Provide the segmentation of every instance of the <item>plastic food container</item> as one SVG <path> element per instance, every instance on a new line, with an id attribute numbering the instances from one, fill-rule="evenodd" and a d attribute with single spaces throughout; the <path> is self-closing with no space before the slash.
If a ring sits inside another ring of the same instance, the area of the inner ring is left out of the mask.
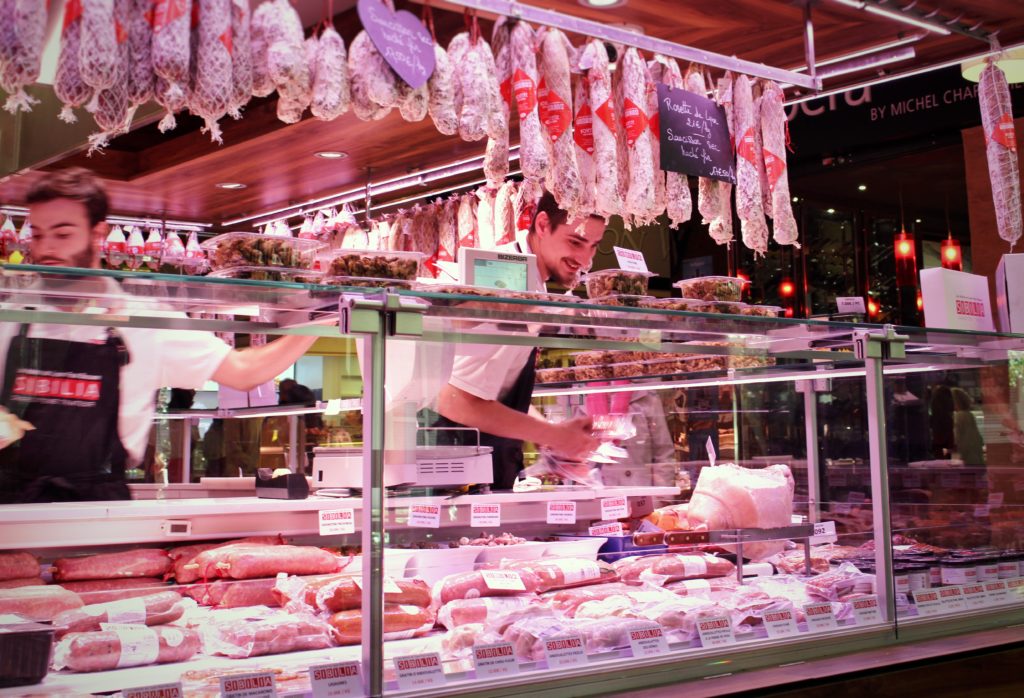
<path id="1" fill-rule="evenodd" d="M 323 276 L 320 281 L 326 285 L 345 287 L 374 288 L 380 288 L 384 287 L 410 289 L 414 282 L 406 280 L 383 278 L 342 276 Z"/>
<path id="2" fill-rule="evenodd" d="M 612 294 L 599 297 L 590 297 L 588 302 L 595 304 L 618 307 L 646 307 L 642 305 L 653 297 L 642 295 Z"/>
<path id="3" fill-rule="evenodd" d="M 687 298 L 649 298 L 641 303 L 641 307 L 660 310 L 695 312 L 708 312 L 704 307 L 708 304 L 704 301 Z"/>
<path id="4" fill-rule="evenodd" d="M 553 383 L 572 382 L 575 378 L 575 370 L 571 367 L 557 367 L 553 368 L 539 369 L 536 372 L 536 379 L 538 383 Z"/>
<path id="5" fill-rule="evenodd" d="M 614 371 L 609 363 L 604 365 L 577 366 L 574 372 L 576 381 L 603 380 L 609 380 L 614 378 Z"/>
<path id="6" fill-rule="evenodd" d="M 207 278 L 225 278 L 247 280 L 305 283 L 310 284 L 317 284 L 321 282 L 322 274 L 316 271 L 286 267 L 240 266 L 218 270 L 209 274 Z"/>
<path id="7" fill-rule="evenodd" d="M 476 561 L 484 547 L 480 546 L 463 546 L 435 549 L 415 549 L 408 551 L 413 555 L 406 570 L 406 576 L 420 578 L 432 586 L 437 581 L 451 574 L 474 571 Z"/>
<path id="8" fill-rule="evenodd" d="M 33 622 L 22 622 L 0 623 L 0 687 L 22 686 L 40 683 L 48 673 L 54 635 L 54 627 Z M 7 618 L 18 619 L 18 615 Z"/>
<path id="9" fill-rule="evenodd" d="M 716 276 L 706 276 L 678 281 L 673 285 L 681 290 L 681 295 L 685 298 L 714 301 L 741 301 L 743 288 L 750 282 L 738 277 Z"/>
<path id="10" fill-rule="evenodd" d="M 729 314 L 742 315 L 747 314 L 745 311 L 752 306 L 741 302 L 725 301 L 706 301 L 701 311 L 707 313 Z"/>
<path id="11" fill-rule="evenodd" d="M 628 271 L 617 269 L 609 269 L 590 273 L 584 277 L 588 298 L 597 299 L 611 295 L 647 296 L 649 278 L 655 275 L 650 272 Z"/>
<path id="12" fill-rule="evenodd" d="M 339 249 L 335 251 L 328 257 L 322 257 L 320 261 L 322 270 L 326 277 L 347 277 L 414 281 L 419 274 L 422 261 L 425 255 L 419 252 Z"/>
<path id="13" fill-rule="evenodd" d="M 324 247 L 324 243 L 315 240 L 265 235 L 261 233 L 234 232 L 219 235 L 201 244 L 214 271 L 231 267 L 260 266 L 311 269 L 318 250 Z"/>
<path id="14" fill-rule="evenodd" d="M 575 354 L 573 358 L 577 367 L 588 366 L 592 366 L 610 363 L 609 359 L 611 352 L 605 351 L 587 351 Z"/>
<path id="15" fill-rule="evenodd" d="M 475 564 L 498 563 L 503 560 L 529 560 L 536 559 L 542 556 L 549 543 L 534 541 L 527 541 L 523 543 L 508 545 L 482 546 L 460 546 L 464 548 L 473 548 L 480 551 Z"/>
<path id="16" fill-rule="evenodd" d="M 740 310 L 742 315 L 764 317 L 779 317 L 783 315 L 784 309 L 778 306 L 756 305 L 748 305 Z"/>

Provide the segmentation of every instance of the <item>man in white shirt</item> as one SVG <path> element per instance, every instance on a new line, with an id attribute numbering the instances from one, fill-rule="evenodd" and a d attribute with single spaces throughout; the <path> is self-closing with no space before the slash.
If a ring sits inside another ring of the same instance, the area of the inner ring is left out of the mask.
<path id="1" fill-rule="evenodd" d="M 143 458 L 159 387 L 198 389 L 209 379 L 245 391 L 273 378 L 304 354 L 316 339 L 311 336 L 286 336 L 263 346 L 234 350 L 209 332 L 77 325 L 3 323 L 0 327 L 0 366 L 4 366 L 0 391 L 0 502 L 28 502 L 130 498 L 123 471 Z M 88 170 L 76 168 L 48 174 L 33 186 L 27 197 L 33 233 L 29 259 L 44 266 L 99 268 L 101 244 L 107 235 L 108 198 L 100 182 Z M 68 282 L 110 297 L 121 293 L 116 281 L 106 277 Z"/>
<path id="2" fill-rule="evenodd" d="M 508 345 L 460 344 L 457 349 L 452 375 L 438 396 L 437 410 L 443 418 L 441 426 L 459 425 L 480 429 L 482 443 L 493 447 L 493 473 L 495 489 L 510 489 L 523 462 L 522 440 L 548 446 L 561 455 L 572 458 L 583 458 L 600 443 L 591 433 L 590 417 L 575 418 L 557 424 L 549 422 L 530 408 L 534 379 L 534 348 Z M 589 268 L 605 230 L 605 220 L 597 216 L 568 220 L 568 213 L 558 208 L 551 193 L 544 193 L 537 205 L 529 231 L 524 240 L 516 243 L 518 251 L 535 255 L 540 279 L 545 282 L 554 281 L 569 287 L 574 286 L 580 274 Z"/>

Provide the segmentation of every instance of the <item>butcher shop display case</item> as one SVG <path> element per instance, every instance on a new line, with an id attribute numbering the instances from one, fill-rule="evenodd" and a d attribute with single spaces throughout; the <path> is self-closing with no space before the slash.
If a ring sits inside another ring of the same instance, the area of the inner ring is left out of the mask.
<path id="1" fill-rule="evenodd" d="M 279 695 L 307 695 L 324 681 L 345 695 L 497 695 L 518 692 L 585 695 L 746 670 L 1024 621 L 1022 530 L 1024 454 L 1020 415 L 1022 336 L 787 319 L 724 307 L 598 304 L 516 294 L 259 281 L 8 267 L 2 273 L 0 320 L 349 338 L 363 375 L 361 442 L 323 447 L 313 458 L 308 497 L 294 499 L 241 496 L 159 498 L 132 501 L 3 506 L 0 516 L 0 614 L 16 614 L 56 634 L 49 672 L 33 692 L 55 694 L 103 692 L 180 682 L 186 695 L 216 695 L 223 689 L 274 683 Z M 599 446 L 581 463 L 530 443 L 523 445 L 525 470 L 511 492 L 492 487 L 493 446 L 471 429 L 437 425 L 436 398 L 467 348 L 483 346 L 536 362 L 533 407 L 553 422 L 588 415 Z M 96 279 L 118 280 L 117 294 L 98 288 Z"/>

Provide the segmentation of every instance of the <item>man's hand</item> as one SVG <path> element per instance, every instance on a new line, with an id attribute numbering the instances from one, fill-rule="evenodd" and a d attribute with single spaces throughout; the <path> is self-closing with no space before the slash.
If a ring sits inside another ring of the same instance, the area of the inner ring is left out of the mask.
<path id="1" fill-rule="evenodd" d="M 588 416 L 581 416 L 550 426 L 549 435 L 545 440 L 544 444 L 551 448 L 556 454 L 567 459 L 578 461 L 584 461 L 600 444 L 600 439 L 593 435 L 592 428 L 592 419 Z"/>
<path id="2" fill-rule="evenodd" d="M 20 419 L 1 406 L 0 409 L 0 449 L 5 448 L 11 444 L 21 439 L 26 431 L 34 430 L 34 426 L 30 423 Z"/>

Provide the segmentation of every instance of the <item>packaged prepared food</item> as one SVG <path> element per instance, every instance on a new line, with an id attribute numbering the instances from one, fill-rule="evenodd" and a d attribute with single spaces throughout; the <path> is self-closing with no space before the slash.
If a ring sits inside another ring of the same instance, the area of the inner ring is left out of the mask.
<path id="1" fill-rule="evenodd" d="M 384 287 L 409 289 L 414 285 L 412 281 L 398 279 L 365 277 L 339 276 L 322 276 L 322 283 L 326 285 L 347 287 L 374 288 Z"/>
<path id="2" fill-rule="evenodd" d="M 209 274 L 207 278 L 219 278 L 262 281 L 288 282 L 312 284 L 321 283 L 322 274 L 313 270 L 284 267 L 238 266 L 218 270 Z"/>
<path id="3" fill-rule="evenodd" d="M 707 312 L 705 309 L 706 301 L 688 298 L 650 298 L 641 302 L 640 307 L 652 309 L 676 311 L 697 312 Z"/>
<path id="4" fill-rule="evenodd" d="M 614 373 L 611 365 L 605 364 L 601 365 L 577 366 L 575 370 L 575 374 L 576 380 L 584 381 L 593 380 L 608 380 L 614 378 Z"/>
<path id="5" fill-rule="evenodd" d="M 420 267 L 424 254 L 416 252 L 340 249 L 327 260 L 321 260 L 322 269 L 327 277 L 346 277 L 384 279 L 392 279 L 412 281 L 420 274 Z"/>
<path id="6" fill-rule="evenodd" d="M 252 266 L 286 267 L 291 268 L 308 269 L 312 268 L 316 252 L 325 245 L 320 241 L 280 236 L 269 236 L 261 233 L 233 232 L 219 235 L 202 243 L 201 247 L 206 252 L 211 268 L 215 271 L 229 267 Z"/>
<path id="7" fill-rule="evenodd" d="M 536 379 L 538 383 L 553 383 L 572 382 L 575 377 L 575 370 L 571 367 L 557 367 L 553 368 L 538 369 L 536 372 Z"/>
<path id="8" fill-rule="evenodd" d="M 701 311 L 707 313 L 731 314 L 740 315 L 745 314 L 744 311 L 751 306 L 741 302 L 725 301 L 706 301 Z"/>
<path id="9" fill-rule="evenodd" d="M 649 300 L 652 297 L 641 295 L 613 294 L 600 297 L 591 297 L 588 302 L 595 304 L 620 307 L 644 307 L 643 303 Z"/>
<path id="10" fill-rule="evenodd" d="M 681 290 L 681 295 L 685 298 L 714 301 L 741 301 L 743 288 L 750 282 L 738 277 L 716 276 L 706 276 L 678 281 L 673 285 Z"/>
<path id="11" fill-rule="evenodd" d="M 611 365 L 613 377 L 617 379 L 639 377 L 645 375 L 644 367 L 642 363 L 638 362 L 630 362 L 626 363 L 617 363 Z"/>
<path id="12" fill-rule="evenodd" d="M 598 365 L 610 363 L 610 351 L 588 351 L 575 354 L 573 358 L 577 367 L 581 367 Z"/>
<path id="13" fill-rule="evenodd" d="M 584 280 L 586 285 L 588 298 L 595 299 L 611 295 L 647 296 L 648 291 L 649 278 L 655 274 L 649 272 L 629 271 L 617 269 L 609 269 L 586 274 Z"/>
<path id="14" fill-rule="evenodd" d="M 784 309 L 778 306 L 758 305 L 748 305 L 741 309 L 741 314 L 744 315 L 762 317 L 779 317 L 783 315 Z"/>

